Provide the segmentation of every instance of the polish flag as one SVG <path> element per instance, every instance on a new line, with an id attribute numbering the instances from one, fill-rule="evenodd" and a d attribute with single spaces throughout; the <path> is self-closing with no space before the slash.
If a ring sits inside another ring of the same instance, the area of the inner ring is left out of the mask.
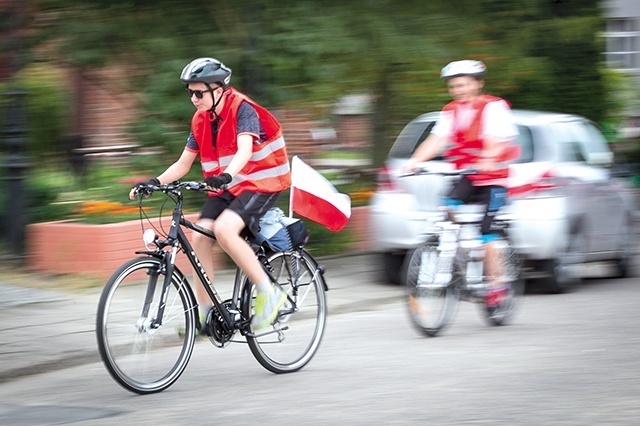
<path id="1" fill-rule="evenodd" d="M 323 176 L 296 156 L 292 157 L 291 175 L 292 182 L 290 200 L 290 216 L 294 212 L 303 217 L 320 224 L 335 232 L 342 230 L 348 222 L 351 214 L 351 201 L 349 196 L 338 192 L 334 186 Z"/>

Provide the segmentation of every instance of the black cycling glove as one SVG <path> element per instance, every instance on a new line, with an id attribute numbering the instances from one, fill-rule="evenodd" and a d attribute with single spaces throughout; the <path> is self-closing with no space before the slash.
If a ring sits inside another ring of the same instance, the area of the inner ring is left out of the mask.
<path id="1" fill-rule="evenodd" d="M 149 192 L 151 191 L 146 191 L 146 187 L 151 185 L 155 186 L 159 186 L 160 185 L 160 181 L 156 178 L 151 178 L 137 184 L 134 187 L 138 193 L 141 192 Z"/>
<path id="2" fill-rule="evenodd" d="M 227 173 L 222 173 L 221 175 L 215 176 L 205 178 L 205 183 L 212 188 L 216 188 L 218 189 L 222 188 L 226 185 L 232 181 L 232 176 Z"/>

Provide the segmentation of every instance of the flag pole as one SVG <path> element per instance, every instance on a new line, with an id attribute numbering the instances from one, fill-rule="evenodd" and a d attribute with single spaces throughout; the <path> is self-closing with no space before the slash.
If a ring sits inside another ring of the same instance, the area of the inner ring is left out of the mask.
<path id="1" fill-rule="evenodd" d="M 293 218 L 293 192 L 294 194 L 293 175 L 294 177 L 293 169 L 294 159 L 298 156 L 293 156 L 291 163 L 291 184 L 290 188 L 289 207 L 289 218 Z"/>

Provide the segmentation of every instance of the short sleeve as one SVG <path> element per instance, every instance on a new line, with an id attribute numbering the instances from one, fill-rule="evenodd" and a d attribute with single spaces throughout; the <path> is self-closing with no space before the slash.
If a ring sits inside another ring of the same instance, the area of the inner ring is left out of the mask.
<path id="1" fill-rule="evenodd" d="M 438 136 L 448 138 L 452 135 L 453 121 L 453 111 L 442 111 L 440 114 L 438 119 L 431 132 L 432 133 Z"/>
<path id="2" fill-rule="evenodd" d="M 245 133 L 251 134 L 257 139 L 263 140 L 262 136 L 264 134 L 256 111 L 251 105 L 246 102 L 242 102 L 238 110 L 237 117 L 237 134 L 239 135 Z"/>
<path id="3" fill-rule="evenodd" d="M 498 101 L 490 102 L 485 107 L 482 119 L 482 131 L 481 138 L 489 135 L 506 140 L 512 140 L 516 138 L 518 134 L 518 132 L 512 112 L 505 100 L 500 100 Z"/>
<path id="4" fill-rule="evenodd" d="M 200 151 L 199 146 L 192 131 L 190 131 L 185 148 L 186 149 L 192 152 L 198 152 Z"/>

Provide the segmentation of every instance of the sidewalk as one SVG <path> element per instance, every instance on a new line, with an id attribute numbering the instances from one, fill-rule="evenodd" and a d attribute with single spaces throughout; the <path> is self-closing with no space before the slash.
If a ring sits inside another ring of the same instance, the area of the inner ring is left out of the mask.
<path id="1" fill-rule="evenodd" d="M 20 377 L 74 366 L 79 364 L 99 361 L 95 337 L 95 316 L 101 288 L 94 288 L 78 292 L 59 291 L 36 289 L 13 284 L 0 277 L 0 358 L 0 383 Z M 368 253 L 344 257 L 335 257 L 318 260 L 326 267 L 325 277 L 330 288 L 327 294 L 329 305 L 329 319 L 334 315 L 370 308 L 375 305 L 397 300 L 402 296 L 401 288 L 383 283 L 378 278 L 381 273 L 374 257 Z M 233 278 L 233 271 L 219 271 L 216 276 L 222 296 L 230 294 Z"/>

